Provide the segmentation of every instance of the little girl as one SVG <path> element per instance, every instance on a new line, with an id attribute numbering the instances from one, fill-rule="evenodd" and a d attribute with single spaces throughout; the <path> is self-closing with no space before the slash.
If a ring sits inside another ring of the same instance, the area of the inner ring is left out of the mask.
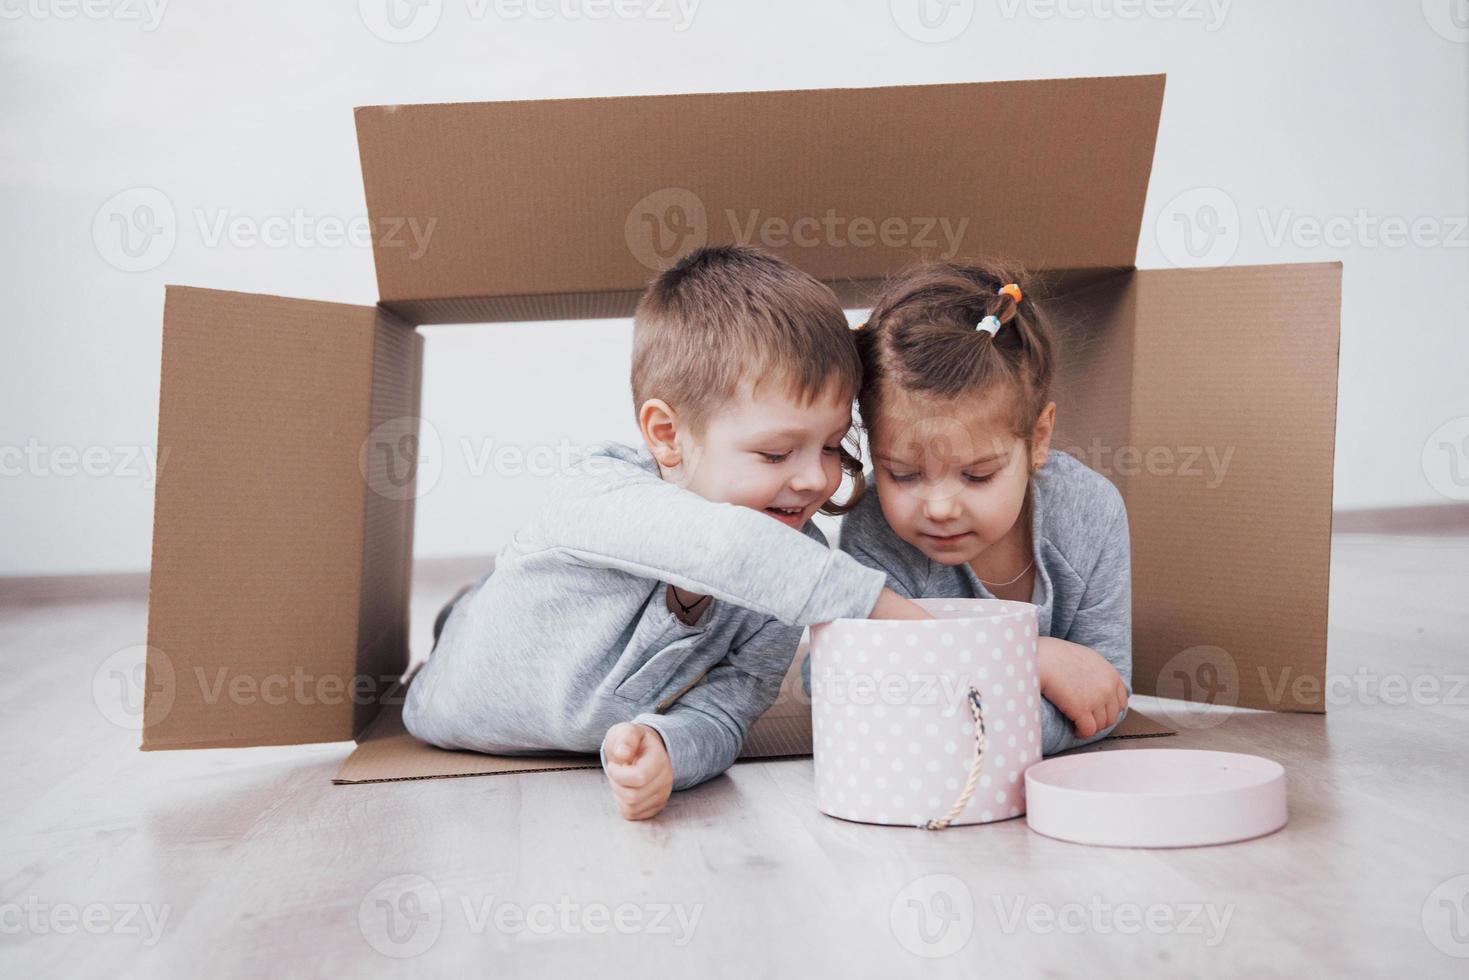
<path id="1" fill-rule="evenodd" d="M 844 519 L 838 547 L 888 575 L 888 586 L 908 598 L 975 597 L 1029 601 L 1037 605 L 1044 754 L 1049 754 L 1106 736 L 1126 710 L 1131 678 L 1131 604 L 1129 530 L 1121 495 L 1109 481 L 1068 454 L 1050 449 L 1056 406 L 1049 398 L 1054 368 L 1054 339 L 1041 313 L 1009 276 L 990 268 L 935 263 L 917 267 L 884 285 L 867 322 L 855 332 L 865 371 L 857 402 L 874 464 L 864 496 Z"/>

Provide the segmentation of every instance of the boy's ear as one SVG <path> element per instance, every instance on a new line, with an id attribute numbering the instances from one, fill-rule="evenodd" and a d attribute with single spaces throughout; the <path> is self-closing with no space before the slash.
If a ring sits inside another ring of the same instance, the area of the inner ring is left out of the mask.
<path id="1" fill-rule="evenodd" d="M 1037 419 L 1031 442 L 1031 464 L 1032 470 L 1037 470 L 1045 464 L 1048 458 L 1054 427 L 1056 411 L 1056 403 L 1050 401 L 1042 411 Z"/>
<path id="2" fill-rule="evenodd" d="M 660 465 L 669 468 L 677 467 L 681 461 L 681 453 L 677 442 L 678 424 L 676 413 L 664 400 L 655 398 L 645 401 L 639 410 L 639 424 L 642 436 L 651 453 Z"/>

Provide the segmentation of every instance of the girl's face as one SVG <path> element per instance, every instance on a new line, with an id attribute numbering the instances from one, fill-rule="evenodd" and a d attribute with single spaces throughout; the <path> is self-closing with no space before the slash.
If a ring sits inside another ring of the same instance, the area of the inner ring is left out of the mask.
<path id="1" fill-rule="evenodd" d="M 889 398 L 871 448 L 877 490 L 885 518 L 898 535 L 935 561 L 950 566 L 970 562 L 1024 530 L 1017 527 L 1032 467 L 1040 467 L 1047 457 L 1054 415 L 1054 403 L 1044 410 L 1029 441 L 1016 437 L 1009 426 L 1005 402 L 999 397 L 940 402 L 895 392 Z"/>

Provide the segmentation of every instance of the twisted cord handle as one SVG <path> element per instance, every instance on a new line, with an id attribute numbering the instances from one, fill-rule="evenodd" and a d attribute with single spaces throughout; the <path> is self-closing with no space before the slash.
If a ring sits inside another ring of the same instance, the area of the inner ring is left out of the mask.
<path id="1" fill-rule="evenodd" d="M 974 721 L 975 743 L 975 752 L 967 779 L 958 798 L 948 812 L 941 817 L 923 822 L 917 825 L 918 829 L 929 830 L 945 830 L 964 810 L 974 793 L 981 773 L 986 745 L 986 739 L 981 698 L 978 689 L 971 686 L 968 692 L 967 699 Z"/>

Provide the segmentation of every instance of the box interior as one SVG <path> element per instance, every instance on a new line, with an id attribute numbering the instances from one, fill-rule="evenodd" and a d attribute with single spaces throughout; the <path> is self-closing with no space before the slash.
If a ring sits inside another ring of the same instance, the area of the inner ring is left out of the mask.
<path id="1" fill-rule="evenodd" d="M 374 308 L 170 286 L 165 305 L 159 440 L 172 454 L 157 487 L 144 748 L 277 744 L 363 737 L 408 661 L 406 630 L 413 513 L 412 442 L 421 386 L 421 324 L 626 315 L 653 270 L 698 244 L 733 241 L 757 227 L 754 241 L 824 279 L 854 308 L 882 276 L 918 258 L 948 258 L 938 219 L 959 230 L 955 257 L 1001 254 L 1032 270 L 1026 281 L 1063 326 L 1057 447 L 1129 450 L 1140 460 L 1099 465 L 1127 499 L 1134 557 L 1135 691 L 1254 707 L 1322 711 L 1340 290 L 1340 264 L 1146 271 L 1133 268 L 1163 96 L 1163 76 L 933 86 L 365 108 L 356 114 L 381 298 Z M 1226 651 L 1233 688 L 1196 684 L 1176 659 L 1204 647 Z M 751 737 L 769 755 L 809 753 L 809 729 L 786 740 Z M 390 752 L 402 776 L 379 764 L 374 779 L 445 774 Z M 422 254 L 406 246 L 405 225 L 434 230 Z M 822 238 L 826 214 L 844 216 L 848 239 Z M 801 218 L 812 219 L 816 244 L 790 240 Z M 853 243 L 854 218 L 869 218 L 877 236 Z M 908 237 L 881 234 L 883 219 L 896 218 Z M 1228 465 L 1211 475 L 1208 450 Z"/>

